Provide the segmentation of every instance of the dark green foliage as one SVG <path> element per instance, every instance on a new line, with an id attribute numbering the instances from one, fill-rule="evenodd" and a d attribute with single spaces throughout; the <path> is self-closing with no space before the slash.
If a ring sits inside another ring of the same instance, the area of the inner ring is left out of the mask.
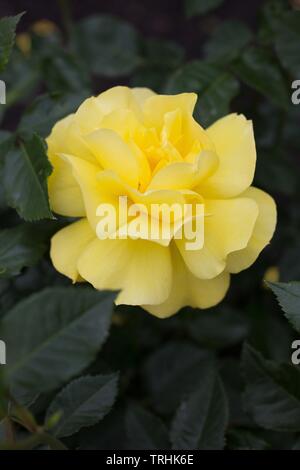
<path id="1" fill-rule="evenodd" d="M 7 344 L 7 364 L 0 367 L 0 449 L 99 449 L 118 450 L 139 449 L 160 450 L 222 449 L 237 450 L 300 449 L 300 415 L 300 244 L 300 166 L 300 105 L 291 104 L 292 82 L 300 79 L 300 14 L 286 0 L 263 0 L 255 12 L 256 23 L 228 14 L 226 0 L 182 0 L 180 7 L 181 21 L 176 27 L 176 38 L 160 32 L 161 22 L 154 23 L 158 35 L 148 35 L 148 25 L 102 13 L 88 12 L 75 24 L 65 17 L 65 31 L 57 28 L 43 36 L 29 29 L 31 49 L 26 52 L 13 45 L 20 15 L 0 20 L 0 78 L 6 82 L 6 105 L 0 105 L 0 338 Z M 270 192 L 278 205 L 278 223 L 275 237 L 252 268 L 233 277 L 229 293 L 220 306 L 205 311 L 185 308 L 169 319 L 159 320 L 138 307 L 114 306 L 115 292 L 96 292 L 90 285 L 70 286 L 70 281 L 55 271 L 48 257 L 51 235 L 73 220 L 66 218 L 54 219 L 49 206 L 47 180 L 52 171 L 44 141 L 57 121 L 74 112 L 85 98 L 117 84 L 151 88 L 160 93 L 196 92 L 199 96 L 194 116 L 204 128 L 229 112 L 243 113 L 253 121 L 257 148 L 257 164 L 254 185 Z M 271 282 L 265 273 L 272 265 L 279 269 L 279 282 Z M 13 421 L 15 440 L 7 439 L 7 430 Z M 31 12 L 27 12 L 28 24 L 32 23 Z"/>

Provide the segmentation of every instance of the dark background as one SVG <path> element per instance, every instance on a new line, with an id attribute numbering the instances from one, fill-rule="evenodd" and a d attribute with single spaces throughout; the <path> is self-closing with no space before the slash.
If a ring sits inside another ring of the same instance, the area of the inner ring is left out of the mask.
<path id="1" fill-rule="evenodd" d="M 96 13 L 109 13 L 127 20 L 147 36 L 152 36 L 175 40 L 185 47 L 188 57 L 198 57 L 201 49 L 202 40 L 215 24 L 222 19 L 240 19 L 254 28 L 257 23 L 257 12 L 263 1 L 259 0 L 244 1 L 238 0 L 226 0 L 222 6 L 205 18 L 193 18 L 187 21 L 184 17 L 184 0 L 178 0 L 113 0 L 109 1 L 105 0 L 70 0 L 73 20 L 77 20 Z M 1 0 L 0 9 L 0 16 L 14 15 L 22 11 L 27 11 L 20 25 L 19 31 L 26 30 L 30 24 L 43 18 L 53 21 L 61 26 L 61 17 L 58 4 L 59 0 L 50 1 L 18 0 Z"/>

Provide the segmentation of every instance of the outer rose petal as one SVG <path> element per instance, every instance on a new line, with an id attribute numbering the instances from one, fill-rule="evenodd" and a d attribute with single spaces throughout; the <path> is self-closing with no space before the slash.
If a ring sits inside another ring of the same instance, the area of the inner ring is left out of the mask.
<path id="1" fill-rule="evenodd" d="M 202 279 L 212 279 L 221 273 L 226 268 L 226 258 L 228 254 L 246 247 L 253 232 L 255 223 L 258 215 L 258 208 L 256 203 L 253 199 L 247 198 L 236 198 L 227 200 L 205 200 L 204 239 L 204 247 L 199 250 L 185 250 L 186 239 L 176 240 L 176 243 L 187 266 L 194 275 Z"/>
<path id="2" fill-rule="evenodd" d="M 82 252 L 89 243 L 95 238 L 95 234 L 88 223 L 87 219 L 82 219 L 67 226 L 59 231 L 52 237 L 51 242 L 50 256 L 53 264 L 56 270 L 68 277 L 74 282 L 78 281 L 79 275 L 77 268 L 77 261 Z"/>
<path id="3" fill-rule="evenodd" d="M 53 171 L 48 180 L 49 195 L 50 203 L 52 210 L 59 214 L 74 217 L 81 217 L 85 215 L 84 205 L 80 189 L 75 179 L 70 171 L 69 165 L 57 156 L 57 152 L 62 152 L 65 147 L 66 133 L 74 115 L 70 115 L 55 124 L 49 137 L 47 138 L 48 152 L 49 159 L 53 167 Z"/>
<path id="4" fill-rule="evenodd" d="M 194 93 L 183 93 L 176 95 L 155 95 L 151 97 L 144 102 L 143 111 L 144 112 L 145 124 L 148 126 L 152 126 L 160 130 L 163 126 L 166 113 L 174 111 L 178 109 L 182 111 L 184 115 L 188 112 L 190 114 L 192 113 L 196 103 L 197 99 L 197 95 Z"/>
<path id="5" fill-rule="evenodd" d="M 230 281 L 230 276 L 226 271 L 211 280 L 201 280 L 194 276 L 186 267 L 178 251 L 173 247 L 172 255 L 173 271 L 173 279 L 172 288 L 169 296 L 166 301 L 159 305 L 142 305 L 142 307 L 150 313 L 160 318 L 166 318 L 172 315 L 184 306 L 189 306 L 202 309 L 211 307 L 219 303 L 224 297 L 229 287 Z"/>
<path id="6" fill-rule="evenodd" d="M 199 190 L 202 195 L 211 198 L 226 198 L 236 196 L 240 194 L 250 186 L 253 180 L 256 161 L 256 151 L 253 131 L 252 122 L 247 120 L 243 115 L 232 114 L 220 119 L 207 129 L 207 133 L 214 144 L 220 160 L 218 169 L 210 178 L 199 186 Z"/>
<path id="7" fill-rule="evenodd" d="M 74 177 L 79 185 L 84 203 L 85 211 L 90 224 L 95 230 L 99 220 L 96 214 L 97 208 L 102 201 L 101 196 L 100 186 L 97 178 L 100 168 L 86 161 L 71 155 L 62 154 L 61 157 L 68 163 Z"/>
<path id="8" fill-rule="evenodd" d="M 121 290 L 116 302 L 117 304 L 138 305 L 147 303 L 154 304 L 164 302 L 168 296 L 170 292 L 172 281 L 172 271 L 170 250 L 156 243 L 142 240 L 132 240 L 128 239 L 124 240 L 107 239 L 103 240 L 96 239 L 88 245 L 78 260 L 78 269 L 81 276 L 89 282 L 97 289 L 102 289 Z"/>
<path id="9" fill-rule="evenodd" d="M 250 188 L 243 193 L 243 196 L 253 199 L 257 204 L 259 209 L 259 214 L 254 227 L 253 233 L 246 248 L 232 253 L 227 258 L 227 269 L 229 272 L 236 273 L 247 268 L 254 263 L 260 253 L 266 245 L 270 242 L 275 230 L 277 217 L 276 205 L 272 197 L 263 191 L 251 186 Z"/>
<path id="10" fill-rule="evenodd" d="M 100 94 L 97 98 L 99 104 L 102 112 L 104 115 L 112 112 L 119 109 L 132 109 L 137 115 L 141 117 L 141 107 L 144 101 L 149 97 L 156 94 L 145 88 L 137 88 L 131 89 L 127 87 L 123 86 L 116 86 Z"/>

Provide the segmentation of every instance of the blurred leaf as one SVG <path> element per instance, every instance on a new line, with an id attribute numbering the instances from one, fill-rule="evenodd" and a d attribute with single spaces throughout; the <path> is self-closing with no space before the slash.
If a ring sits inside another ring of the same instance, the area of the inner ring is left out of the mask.
<path id="1" fill-rule="evenodd" d="M 221 70 L 216 67 L 206 63 L 198 61 L 188 63 L 172 75 L 168 81 L 166 87 L 165 92 L 169 94 L 185 92 L 196 92 L 200 96 L 195 109 L 195 115 L 201 124 L 207 126 L 224 115 L 228 114 L 230 102 L 238 93 L 239 89 L 239 85 L 236 79 L 228 73 Z"/>
<path id="2" fill-rule="evenodd" d="M 147 87 L 159 92 L 163 89 L 164 84 L 168 77 L 175 69 L 181 65 L 184 57 L 184 50 L 180 45 L 175 42 L 152 38 L 144 41 L 144 46 L 140 65 L 137 68 L 130 81 L 132 86 Z"/>
<path id="3" fill-rule="evenodd" d="M 110 410 L 115 400 L 117 392 L 117 388 L 118 374 L 112 374 L 110 375 L 84 376 L 74 380 L 70 383 L 54 398 L 47 411 L 46 421 L 50 419 L 55 413 L 61 412 L 62 414 L 58 424 L 50 431 L 56 436 L 60 438 L 72 435 L 78 431 L 83 427 L 92 426 L 102 419 Z"/>
<path id="4" fill-rule="evenodd" d="M 107 337 L 111 318 L 114 294 L 105 292 L 99 292 L 85 288 L 49 288 L 27 298 L 16 305 L 3 319 L 1 323 L 1 336 L 7 345 L 7 365 L 5 373 L 15 395 L 23 402 L 23 397 L 33 396 L 37 393 L 41 393 L 52 390 L 59 386 L 83 370 L 93 359 Z"/>
<path id="5" fill-rule="evenodd" d="M 298 176 L 292 163 L 294 163 L 284 154 L 277 154 L 272 147 L 271 150 L 260 152 L 257 164 L 255 178 L 256 185 L 272 193 L 277 192 L 288 195 L 292 195 L 295 193 L 298 183 Z"/>
<path id="6" fill-rule="evenodd" d="M 285 283 L 281 282 L 273 283 L 269 282 L 267 283 L 272 290 L 276 296 L 278 301 L 284 312 L 286 317 L 297 331 L 300 332 L 300 282 L 295 282 Z"/>
<path id="7" fill-rule="evenodd" d="M 212 10 L 213 10 L 218 7 L 222 4 L 224 0 L 185 0 L 185 9 L 186 15 L 188 18 L 192 17 L 196 15 L 202 15 L 207 13 Z"/>
<path id="8" fill-rule="evenodd" d="M 94 74 L 105 77 L 114 77 L 127 75 L 131 73 L 138 64 L 140 59 L 139 55 L 138 36 L 136 30 L 127 22 L 109 15 L 97 15 L 83 19 L 77 26 L 74 35 L 74 43 L 79 56 L 86 62 Z"/>
<path id="9" fill-rule="evenodd" d="M 40 73 L 37 66 L 34 62 L 31 57 L 24 56 L 21 52 L 15 49 L 13 51 L 11 59 L 1 78 L 5 81 L 7 89 L 6 90 L 6 107 L 4 108 L 10 107 L 18 103 L 24 103 L 24 102 L 36 88 L 40 80 Z"/>
<path id="10" fill-rule="evenodd" d="M 128 408 L 126 414 L 126 419 L 125 423 L 126 427 L 126 432 L 128 440 L 128 446 L 130 449 L 141 450 L 154 450 L 169 449 L 170 445 L 169 443 L 167 430 L 161 420 L 149 411 L 144 409 L 139 405 L 133 402 Z"/>
<path id="11" fill-rule="evenodd" d="M 286 248 L 282 257 L 279 264 L 280 280 L 284 282 L 288 282 L 294 279 L 300 279 L 300 244 L 296 243 Z"/>
<path id="12" fill-rule="evenodd" d="M 71 92 L 79 92 L 81 93 L 86 92 L 86 94 L 92 94 L 91 89 L 91 81 L 86 69 L 76 56 L 64 50 L 61 50 L 53 55 L 44 59 L 42 63 L 43 76 L 48 90 L 51 92 L 59 92 L 64 93 Z"/>
<path id="13" fill-rule="evenodd" d="M 20 148 L 11 150 L 6 156 L 5 161 L 3 182 L 5 191 L 5 195 L 8 205 L 16 209 L 20 217 L 28 221 L 39 220 L 45 218 L 53 218 L 50 208 L 48 198 L 47 179 L 52 171 L 52 167 L 47 158 L 45 142 L 35 133 L 31 138 L 20 145 Z"/>
<path id="14" fill-rule="evenodd" d="M 204 47 L 205 55 L 208 61 L 224 64 L 228 63 L 237 58 L 241 51 L 252 39 L 252 32 L 246 25 L 239 21 L 233 20 L 229 20 L 221 23 L 217 29 L 212 34 L 210 38 L 206 43 Z"/>
<path id="15" fill-rule="evenodd" d="M 217 375 L 212 371 L 201 376 L 201 380 L 196 388 L 181 404 L 172 423 L 171 438 L 173 449 L 182 450 L 216 450 L 223 449 L 225 442 L 224 436 L 226 427 L 228 423 L 228 411 L 226 398 L 221 381 Z"/>
<path id="16" fill-rule="evenodd" d="M 4 158 L 10 149 L 11 150 L 14 139 L 14 137 L 12 133 L 8 131 L 4 130 L 0 130 L 0 170 L 4 163 Z"/>
<path id="17" fill-rule="evenodd" d="M 242 360 L 243 369 L 247 385 L 244 397 L 244 402 L 246 409 L 250 411 L 257 423 L 261 426 L 267 429 L 271 429 L 276 431 L 295 432 L 300 430 L 300 369 L 287 363 L 279 363 L 264 359 L 262 355 L 249 345 L 245 345 Z"/>
<path id="18" fill-rule="evenodd" d="M 244 388 L 244 382 L 241 373 L 239 361 L 239 358 L 227 355 L 220 360 L 220 374 L 227 398 L 229 411 L 229 421 L 231 426 L 236 426 L 249 427 L 253 426 L 253 420 L 243 411 L 242 395 Z"/>
<path id="19" fill-rule="evenodd" d="M 276 30 L 275 45 L 275 49 L 282 64 L 290 73 L 294 78 L 298 78 L 300 75 L 300 12 L 294 11 L 290 11 L 282 18 Z"/>
<path id="20" fill-rule="evenodd" d="M 15 31 L 18 23 L 24 13 L 15 16 L 5 17 L 0 19 L 0 71 L 3 71 L 9 59 L 10 54 L 14 43 L 15 37 Z"/>
<path id="21" fill-rule="evenodd" d="M 145 49 L 145 60 L 152 65 L 156 65 L 163 66 L 170 69 L 177 67 L 180 65 L 184 57 L 185 52 L 182 46 L 172 41 L 151 38 L 146 40 Z"/>
<path id="22" fill-rule="evenodd" d="M 242 81 L 255 90 L 264 95 L 276 105 L 287 110 L 290 104 L 290 99 L 287 85 L 279 67 L 276 62 L 276 61 L 266 50 L 255 47 L 251 47 L 242 54 L 239 60 L 234 63 L 232 67 Z"/>
<path id="23" fill-rule="evenodd" d="M 12 228 L 0 230 L 0 277 L 8 277 L 18 275 L 23 267 L 33 266 L 43 255 L 47 247 L 42 233 L 38 231 L 36 225 L 26 224 L 21 224 Z"/>
<path id="24" fill-rule="evenodd" d="M 286 116 L 286 124 L 284 129 L 283 138 L 285 146 L 294 150 L 299 151 L 300 149 L 300 135 L 299 131 L 300 113 L 300 105 L 296 106 L 291 106 Z M 298 170 L 299 175 L 299 168 L 293 165 L 293 170 Z"/>
<path id="25" fill-rule="evenodd" d="M 233 429 L 228 432 L 227 436 L 227 448 L 231 450 L 265 450 L 270 448 L 270 444 L 269 444 L 262 438 L 258 436 L 253 432 L 245 429 Z"/>
<path id="26" fill-rule="evenodd" d="M 275 32 L 282 20 L 283 14 L 289 10 L 289 6 L 287 0 L 267 0 L 262 5 L 260 22 L 259 35 L 258 35 L 261 42 L 268 45 L 273 44 Z"/>
<path id="27" fill-rule="evenodd" d="M 153 405 L 158 412 L 163 413 L 172 413 L 179 404 L 183 397 L 192 390 L 197 382 L 199 376 L 203 375 L 209 370 L 214 369 L 214 357 L 211 353 L 202 350 L 189 343 L 173 341 L 167 344 L 153 353 L 146 362 L 143 371 Z"/>
<path id="28" fill-rule="evenodd" d="M 226 348 L 243 341 L 248 331 L 248 322 L 246 317 L 233 309 L 227 307 L 217 310 L 199 312 L 196 313 L 188 324 L 188 329 L 190 336 L 203 346 L 210 348 Z"/>
<path id="29" fill-rule="evenodd" d="M 95 426 L 88 428 L 83 428 L 77 435 L 79 445 L 78 446 L 79 450 L 111 450 L 115 451 L 116 449 L 121 450 L 126 449 L 126 439 L 124 409 L 117 406 L 115 406 L 113 410 L 107 415 Z"/>
<path id="30" fill-rule="evenodd" d="M 43 137 L 48 137 L 53 126 L 56 122 L 75 111 L 87 96 L 86 92 L 82 91 L 82 93 L 66 94 L 60 94 L 60 93 L 49 95 L 40 95 L 25 112 L 22 117 L 19 124 L 18 131 L 23 137 L 31 136 L 33 132 L 35 132 Z"/>

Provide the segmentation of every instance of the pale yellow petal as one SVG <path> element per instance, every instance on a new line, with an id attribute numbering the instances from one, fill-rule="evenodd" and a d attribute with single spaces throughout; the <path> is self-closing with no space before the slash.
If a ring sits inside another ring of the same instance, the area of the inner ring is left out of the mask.
<path id="1" fill-rule="evenodd" d="M 134 98 L 142 109 L 144 105 L 144 104 L 148 99 L 156 94 L 156 93 L 151 90 L 151 89 L 143 87 L 136 87 L 131 90 Z"/>
<path id="2" fill-rule="evenodd" d="M 52 237 L 51 242 L 50 256 L 53 264 L 57 271 L 68 277 L 74 282 L 78 280 L 79 276 L 77 268 L 77 261 L 82 252 L 85 248 L 96 236 L 95 232 L 91 228 L 86 218 L 78 221 L 67 226 L 59 231 Z"/>
<path id="3" fill-rule="evenodd" d="M 198 185 L 204 179 L 214 172 L 218 165 L 218 158 L 215 153 L 208 151 L 202 151 L 194 163 L 180 162 L 175 162 L 164 167 L 155 174 L 148 187 L 149 190 L 166 189 L 191 189 Z"/>
<path id="4" fill-rule="evenodd" d="M 207 133 L 215 146 L 219 159 L 219 166 L 215 173 L 207 180 L 199 185 L 199 192 L 204 196 L 212 198 L 226 197 L 225 198 L 236 196 L 240 194 L 250 186 L 253 180 L 256 161 L 256 150 L 252 122 L 248 120 L 242 115 L 231 114 L 219 120 L 207 129 Z"/>
<path id="5" fill-rule="evenodd" d="M 70 166 L 58 156 L 54 155 L 50 160 L 54 170 L 48 179 L 48 187 L 50 207 L 55 213 L 66 216 L 75 217 L 85 217 L 85 208 L 80 188 L 70 169 Z"/>
<path id="6" fill-rule="evenodd" d="M 104 115 L 120 109 L 130 109 L 134 111 L 138 117 L 142 117 L 141 109 L 142 102 L 146 99 L 146 95 L 150 96 L 150 90 L 144 89 L 131 89 L 127 87 L 123 86 L 116 86 L 102 93 L 96 98 L 100 106 L 101 110 Z"/>
<path id="7" fill-rule="evenodd" d="M 174 111 L 178 109 L 185 113 L 193 114 L 192 113 L 197 100 L 197 95 L 194 93 L 184 93 L 176 95 L 156 95 L 151 97 L 145 101 L 143 110 L 144 112 L 145 122 L 148 126 L 152 126 L 156 128 L 161 129 L 165 121 L 164 120 L 165 114 Z"/>
<path id="8" fill-rule="evenodd" d="M 246 247 L 252 235 L 255 223 L 258 216 L 258 206 L 254 200 L 246 197 L 223 200 L 205 200 L 205 206 L 204 229 L 204 245 L 202 249 L 198 250 L 190 250 L 186 249 L 187 239 L 176 240 L 176 243 L 187 266 L 194 275 L 202 279 L 211 279 L 217 276 L 225 269 L 227 256 L 232 252 Z"/>
<path id="9" fill-rule="evenodd" d="M 229 287 L 230 281 L 230 276 L 226 271 L 215 278 L 210 280 L 202 280 L 193 275 L 186 267 L 178 251 L 173 249 L 172 254 L 173 280 L 171 291 L 169 296 L 166 301 L 159 305 L 143 305 L 143 308 L 154 315 L 160 318 L 165 318 L 177 313 L 180 308 L 187 306 L 204 309 L 212 307 L 222 301 Z"/>
<path id="10" fill-rule="evenodd" d="M 61 154 L 61 158 L 69 165 L 69 170 L 73 175 L 79 186 L 84 204 L 85 212 L 91 226 L 95 229 L 99 220 L 96 214 L 97 209 L 99 205 L 103 200 L 101 197 L 101 189 L 97 178 L 100 168 L 86 161 L 71 155 Z"/>
<path id="11" fill-rule="evenodd" d="M 99 128 L 104 115 L 100 105 L 99 100 L 95 97 L 90 97 L 83 102 L 80 106 L 76 112 L 74 116 L 74 120 L 79 127 L 82 134 L 90 133 L 94 130 Z"/>
<path id="12" fill-rule="evenodd" d="M 168 296 L 170 291 L 172 279 L 171 260 L 169 249 L 148 241 L 140 240 L 113 240 L 109 239 L 101 240 L 97 239 L 88 246 L 82 254 L 78 262 L 78 269 L 82 277 L 92 284 L 97 289 L 121 290 L 116 302 L 117 304 L 138 305 L 146 303 L 159 303 L 164 301 Z"/>
<path id="13" fill-rule="evenodd" d="M 272 197 L 263 191 L 253 187 L 251 187 L 242 195 L 254 200 L 258 206 L 259 212 L 253 231 L 253 233 L 246 247 L 240 251 L 236 251 L 230 254 L 227 259 L 227 269 L 229 272 L 236 273 L 247 268 L 254 263 L 260 253 L 270 241 L 275 231 L 277 215 L 276 209 L 276 205 Z"/>
<path id="14" fill-rule="evenodd" d="M 99 129 L 85 137 L 85 140 L 90 149 L 101 165 L 105 169 L 109 169 L 113 171 L 125 182 L 134 188 L 138 188 L 139 174 L 139 170 L 137 161 L 135 156 L 126 143 L 114 132 L 108 129 Z"/>

